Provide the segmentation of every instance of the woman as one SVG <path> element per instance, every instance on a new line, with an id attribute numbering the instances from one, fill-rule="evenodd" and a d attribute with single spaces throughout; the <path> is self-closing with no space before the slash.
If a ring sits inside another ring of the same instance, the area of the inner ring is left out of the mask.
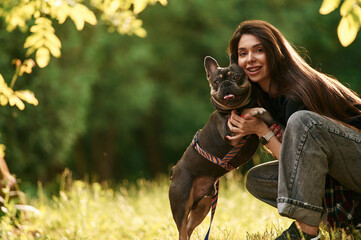
<path id="1" fill-rule="evenodd" d="M 274 119 L 281 125 L 286 126 L 282 137 L 277 128 L 273 133 L 263 121 L 246 114 L 239 116 L 233 112 L 228 124 L 234 136 L 227 136 L 231 140 L 237 140 L 248 134 L 256 134 L 279 161 L 274 161 L 256 166 L 250 170 L 247 176 L 247 188 L 254 196 L 267 203 L 278 208 L 279 214 L 297 220 L 276 239 L 288 239 L 287 234 L 293 239 L 300 239 L 302 234 L 307 239 L 320 239 L 319 225 L 325 211 L 323 205 L 325 193 L 325 183 L 328 175 L 355 193 L 361 193 L 361 132 L 357 129 L 361 129 L 361 99 L 352 91 L 344 86 L 335 79 L 319 72 L 311 67 L 302 59 L 285 38 L 276 28 L 267 22 L 256 20 L 242 22 L 236 30 L 228 46 L 228 52 L 232 61 L 237 63 L 246 73 L 253 86 L 260 105 L 270 112 Z M 352 206 L 350 211 L 352 216 L 358 203 L 352 199 L 348 199 Z M 279 134 L 274 138 L 274 132 Z"/>

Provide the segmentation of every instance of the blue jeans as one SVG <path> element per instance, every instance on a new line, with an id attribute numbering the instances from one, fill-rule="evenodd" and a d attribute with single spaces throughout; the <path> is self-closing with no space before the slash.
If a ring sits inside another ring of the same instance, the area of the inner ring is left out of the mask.
<path id="1" fill-rule="evenodd" d="M 324 213 L 322 205 L 325 188 L 325 184 L 326 174 L 329 174 L 343 185 L 354 192 L 361 193 L 361 132 L 309 111 L 298 111 L 289 118 L 284 134 L 279 162 L 278 160 L 258 165 L 253 168 L 248 172 L 246 185 L 248 190 L 257 198 L 273 206 L 278 208 L 280 215 L 299 220 L 313 226 L 318 226 Z"/>

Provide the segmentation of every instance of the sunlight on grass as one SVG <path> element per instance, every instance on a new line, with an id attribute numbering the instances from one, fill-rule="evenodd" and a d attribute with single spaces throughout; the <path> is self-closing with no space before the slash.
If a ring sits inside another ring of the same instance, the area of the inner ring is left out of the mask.
<path id="1" fill-rule="evenodd" d="M 0 225 L 1 239 L 11 240 L 16 239 L 30 240 L 34 239 L 75 240 L 123 240 L 178 239 L 178 234 L 171 213 L 168 198 L 168 191 L 169 181 L 167 177 L 162 177 L 154 181 L 139 180 L 136 184 L 130 184 L 126 182 L 113 189 L 108 186 L 97 183 L 90 184 L 83 181 L 74 181 L 68 177 L 63 179 L 62 185 L 58 195 L 50 199 L 44 196 L 41 187 L 37 198 L 28 201 L 41 212 L 37 216 L 31 213 L 26 215 L 10 211 L 2 217 Z M 243 177 L 230 174 L 221 179 L 220 194 L 216 214 L 212 226 L 210 238 L 214 240 L 237 239 L 274 239 L 280 232 L 288 227 L 291 221 L 278 215 L 277 210 L 257 200 L 245 190 Z M 209 227 L 210 215 L 201 223 L 192 236 L 193 240 L 203 239 Z M 6 206 L 11 210 L 11 203 Z"/>

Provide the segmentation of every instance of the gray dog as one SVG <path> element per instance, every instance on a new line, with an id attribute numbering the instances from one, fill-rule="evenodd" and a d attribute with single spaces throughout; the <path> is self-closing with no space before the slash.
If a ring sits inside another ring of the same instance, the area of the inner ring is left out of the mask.
<path id="1" fill-rule="evenodd" d="M 196 150 L 195 145 L 198 145 L 210 155 L 222 158 L 228 154 L 233 148 L 232 143 L 224 137 L 232 134 L 227 126 L 227 122 L 232 110 L 236 110 L 240 113 L 244 109 L 254 107 L 256 104 L 252 97 L 251 83 L 247 80 L 244 71 L 236 64 L 230 64 L 230 66 L 223 68 L 219 67 L 217 61 L 211 57 L 205 57 L 204 64 L 211 91 L 211 101 L 216 110 L 211 115 L 207 123 L 197 134 L 191 145 L 187 148 L 182 157 L 172 169 L 171 174 L 171 183 L 169 191 L 169 198 L 173 217 L 178 229 L 180 240 L 188 240 L 196 227 L 203 221 L 210 209 L 212 198 L 216 194 L 215 185 L 216 181 L 222 176 L 228 172 L 226 169 L 208 160 Z M 259 138 L 255 135 L 250 135 L 244 145 L 234 157 L 229 162 L 232 168 L 237 168 L 249 160 L 256 151 L 259 143 Z M 256 108 L 250 112 L 252 116 L 260 116 L 271 124 L 271 120 L 264 109 L 260 108 Z"/>

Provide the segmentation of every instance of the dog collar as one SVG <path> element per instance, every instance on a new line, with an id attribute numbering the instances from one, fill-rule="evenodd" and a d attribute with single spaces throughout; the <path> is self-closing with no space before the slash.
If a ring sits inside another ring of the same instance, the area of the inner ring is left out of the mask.
<path id="1" fill-rule="evenodd" d="M 238 109 L 243 107 L 247 105 L 251 102 L 251 97 L 250 99 L 251 93 L 251 91 L 250 90 L 247 96 L 244 101 L 237 105 L 238 106 L 230 107 L 226 106 L 222 104 L 213 96 L 211 96 L 211 99 L 217 111 L 224 112 L 226 112 Z"/>

